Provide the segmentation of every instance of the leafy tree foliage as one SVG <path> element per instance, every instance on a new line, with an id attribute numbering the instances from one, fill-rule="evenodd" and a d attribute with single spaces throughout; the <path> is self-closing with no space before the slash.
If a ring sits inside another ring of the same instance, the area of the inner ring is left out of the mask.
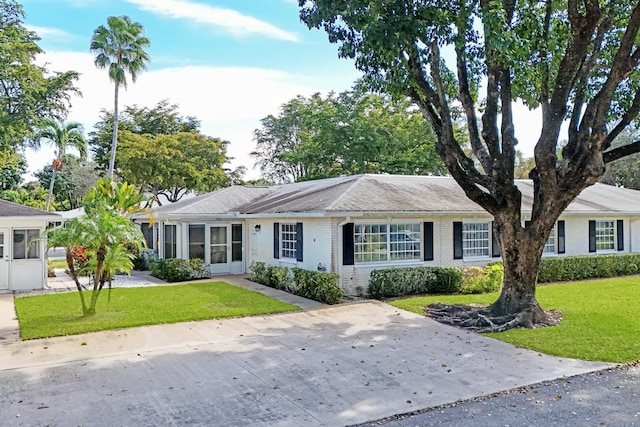
<path id="1" fill-rule="evenodd" d="M 11 189 L 0 191 L 0 198 L 6 200 L 16 203 L 40 209 L 44 209 L 47 201 L 47 190 L 43 188 L 38 184 L 28 183 L 24 185 L 13 189 Z"/>
<path id="2" fill-rule="evenodd" d="M 13 0 L 0 0 L 0 145 L 4 148 L 21 146 L 29 142 L 34 128 L 42 118 L 61 120 L 66 116 L 71 94 L 78 92 L 74 84 L 78 77 L 75 71 L 60 72 L 52 72 L 44 66 L 35 65 L 35 57 L 43 51 L 38 45 L 39 38 L 36 33 L 28 30 L 22 24 L 24 13 L 21 6 Z"/>
<path id="3" fill-rule="evenodd" d="M 99 175 L 94 162 L 90 161 L 85 161 L 75 156 L 68 154 L 62 157 L 60 169 L 56 170 L 56 176 L 53 188 L 53 198 L 55 210 L 70 210 L 78 208 L 82 206 L 82 200 L 92 186 L 98 181 Z M 34 174 L 43 188 L 50 188 L 54 170 L 53 165 L 49 165 Z"/>
<path id="4" fill-rule="evenodd" d="M 141 24 L 133 21 L 127 16 L 112 16 L 107 19 L 107 26 L 100 25 L 94 32 L 91 40 L 90 49 L 96 54 L 95 65 L 102 69 L 107 68 L 110 80 L 114 83 L 115 90 L 114 99 L 114 113 L 113 130 L 108 173 L 109 179 L 113 178 L 117 145 L 118 123 L 118 96 L 120 86 L 127 88 L 127 74 L 131 75 L 131 80 L 135 83 L 138 73 L 146 68 L 149 58 L 147 51 L 151 43 L 149 39 L 143 35 L 144 30 Z"/>
<path id="5" fill-rule="evenodd" d="M 451 174 L 469 197 L 493 215 L 505 268 L 502 292 L 498 300 L 485 310 L 471 312 L 479 321 L 490 320 L 489 327 L 506 328 L 518 325 L 552 324 L 556 321 L 540 307 L 535 297 L 536 278 L 543 247 L 557 218 L 582 190 L 600 179 L 608 163 L 640 150 L 640 140 L 614 149 L 611 142 L 635 120 L 640 110 L 639 34 L 640 28 L 640 2 L 629 0 L 570 0 L 563 2 L 548 0 L 448 0 L 389 1 L 369 0 L 299 0 L 301 19 L 311 28 L 323 28 L 332 42 L 339 43 L 339 56 L 353 58 L 372 88 L 411 97 L 431 124 L 437 137 L 436 149 Z M 517 100 L 539 111 L 543 119 L 534 153 L 535 168 L 530 175 L 534 183 L 533 207 L 527 224 L 522 217 L 522 195 L 515 182 L 516 141 L 512 103 Z M 460 115 L 465 118 L 472 153 L 465 153 L 455 135 L 455 120 Z M 558 157 L 557 151 L 561 128 L 566 121 L 568 125 L 567 141 Z M 450 317 L 452 311 L 444 310 L 444 316 Z M 453 54 L 453 61 L 444 57 Z"/>
<path id="6" fill-rule="evenodd" d="M 0 149 L 0 191 L 17 189 L 22 180 L 21 175 L 27 171 L 27 164 L 23 154 L 11 148 L 4 149 Z"/>
<path id="7" fill-rule="evenodd" d="M 297 181 L 350 174 L 372 173 L 423 174 L 441 174 L 447 171 L 435 151 L 435 137 L 420 113 L 410 102 L 368 93 L 359 87 L 352 91 L 339 94 L 330 94 L 325 97 L 315 94 L 308 98 L 299 96 L 282 105 L 278 116 L 270 115 L 261 120 L 262 127 L 254 131 L 257 149 L 252 153 L 266 178 L 277 182 Z"/>
<path id="8" fill-rule="evenodd" d="M 165 199 L 171 202 L 179 201 L 188 191 L 206 192 L 234 183 L 241 182 L 242 169 L 230 172 L 223 167 L 230 159 L 225 152 L 229 142 L 199 134 L 200 121 L 190 116 L 181 116 L 176 105 L 164 100 L 152 108 L 133 106 L 126 107 L 118 125 L 120 129 L 119 144 L 120 148 L 116 163 L 117 173 L 125 180 L 135 185 L 143 192 L 149 193 L 160 204 Z M 103 110 L 101 119 L 95 126 L 95 131 L 90 133 L 90 142 L 97 163 L 105 167 L 109 156 L 110 138 L 110 128 L 113 122 L 113 115 Z"/>
<path id="9" fill-rule="evenodd" d="M 230 180 L 222 166 L 227 161 L 226 148 L 228 142 L 193 132 L 183 132 L 166 135 L 135 134 L 128 131 L 122 131 L 120 139 L 120 151 L 118 163 L 120 174 L 124 179 L 139 186 L 143 192 L 149 192 L 158 203 L 162 205 L 162 199 L 158 197 L 162 195 L 170 202 L 179 201 L 189 190 L 206 192 L 228 185 Z"/>
<path id="10" fill-rule="evenodd" d="M 138 134 L 147 134 L 151 135 L 172 134 L 180 132 L 199 132 L 200 122 L 194 116 L 180 116 L 177 104 L 171 104 L 165 99 L 152 108 L 135 105 L 125 107 L 119 118 L 118 127 L 120 131 L 127 131 Z M 107 170 L 109 162 L 112 139 L 112 130 L 114 122 L 114 115 L 110 112 L 102 109 L 100 119 L 94 126 L 95 130 L 89 133 L 89 142 L 94 159 L 102 170 Z M 119 164 L 116 158 L 116 166 Z"/>

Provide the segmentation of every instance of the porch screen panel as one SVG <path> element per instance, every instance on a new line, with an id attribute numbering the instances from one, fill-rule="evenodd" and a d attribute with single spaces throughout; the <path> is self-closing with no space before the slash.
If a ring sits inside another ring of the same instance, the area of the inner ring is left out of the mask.
<path id="1" fill-rule="evenodd" d="M 222 264 L 227 263 L 227 227 L 223 226 L 219 227 L 210 227 L 210 258 L 211 264 Z"/>
<path id="2" fill-rule="evenodd" d="M 149 224 L 151 223 L 141 223 L 140 228 L 145 240 L 146 247 L 150 249 L 154 249 L 153 232 L 153 227 Z"/>
<path id="3" fill-rule="evenodd" d="M 164 225 L 164 258 L 176 258 L 177 254 L 176 225 Z"/>
<path id="4" fill-rule="evenodd" d="M 232 261 L 242 261 L 242 249 L 243 241 L 242 224 L 232 224 Z"/>
<path id="5" fill-rule="evenodd" d="M 40 245 L 38 241 L 40 232 L 38 229 L 17 229 L 13 231 L 14 244 L 13 242 L 13 259 L 40 259 Z"/>
<path id="6" fill-rule="evenodd" d="M 189 227 L 189 259 L 205 259 L 205 224 L 200 224 L 196 225 L 190 224 Z"/>

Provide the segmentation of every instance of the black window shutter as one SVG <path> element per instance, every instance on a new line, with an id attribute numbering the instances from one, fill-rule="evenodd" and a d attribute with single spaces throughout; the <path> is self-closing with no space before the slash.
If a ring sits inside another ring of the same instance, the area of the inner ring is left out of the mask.
<path id="1" fill-rule="evenodd" d="M 302 263 L 303 259 L 303 223 L 296 223 L 296 260 Z"/>
<path id="2" fill-rule="evenodd" d="M 424 261 L 429 261 L 434 260 L 434 249 L 433 226 L 433 222 L 424 222 L 423 226 L 424 228 L 424 258 L 423 256 Z"/>
<path id="3" fill-rule="evenodd" d="M 563 220 L 558 220 L 557 223 L 557 239 L 558 237 L 557 246 L 557 250 L 558 254 L 564 254 L 565 252 L 565 221 Z"/>
<path id="4" fill-rule="evenodd" d="M 279 237 L 280 239 L 279 230 L 280 223 L 276 222 L 273 227 L 273 254 L 275 259 L 279 259 Z"/>
<path id="5" fill-rule="evenodd" d="M 354 265 L 354 223 L 348 223 L 343 225 L 343 265 Z"/>
<path id="6" fill-rule="evenodd" d="M 494 222 L 491 222 L 492 240 L 492 257 L 500 257 L 501 253 L 499 243 L 497 236 L 497 233 L 495 229 L 495 225 Z"/>
<path id="7" fill-rule="evenodd" d="M 624 249 L 624 232 L 623 227 L 624 229 L 624 224 L 623 220 L 617 220 L 617 250 L 619 251 L 623 251 Z"/>
<path id="8" fill-rule="evenodd" d="M 596 221 L 594 220 L 589 220 L 589 252 L 596 252 Z"/>
<path id="9" fill-rule="evenodd" d="M 454 255 L 454 259 L 463 259 L 463 231 L 462 222 L 453 222 L 453 233 Z"/>

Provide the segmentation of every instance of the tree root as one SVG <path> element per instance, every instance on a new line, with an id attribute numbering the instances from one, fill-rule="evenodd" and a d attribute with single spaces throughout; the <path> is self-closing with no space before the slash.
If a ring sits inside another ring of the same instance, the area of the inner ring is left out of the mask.
<path id="1" fill-rule="evenodd" d="M 556 311 L 543 311 L 543 316 L 535 315 L 534 309 L 528 309 L 515 313 L 503 315 L 496 315 L 491 312 L 488 307 L 484 307 L 467 305 L 455 305 L 436 303 L 424 308 L 425 315 L 441 323 L 480 333 L 493 332 L 499 332 L 518 327 L 531 328 L 550 326 L 557 325 L 562 318 L 561 313 Z"/>

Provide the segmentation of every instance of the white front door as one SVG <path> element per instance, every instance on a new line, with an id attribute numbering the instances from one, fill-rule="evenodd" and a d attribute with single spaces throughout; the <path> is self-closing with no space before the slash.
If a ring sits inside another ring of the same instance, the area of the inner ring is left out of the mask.
<path id="1" fill-rule="evenodd" d="M 211 270 L 212 274 L 228 274 L 230 271 L 230 263 L 231 253 L 230 244 L 229 227 L 225 225 L 220 225 L 218 226 L 210 226 L 209 231 L 210 236 L 209 243 L 209 250 Z"/>
<path id="2" fill-rule="evenodd" d="M 0 290 L 8 290 L 9 288 L 8 274 L 9 268 L 9 261 L 10 257 L 9 250 L 9 229 L 0 228 Z"/>

